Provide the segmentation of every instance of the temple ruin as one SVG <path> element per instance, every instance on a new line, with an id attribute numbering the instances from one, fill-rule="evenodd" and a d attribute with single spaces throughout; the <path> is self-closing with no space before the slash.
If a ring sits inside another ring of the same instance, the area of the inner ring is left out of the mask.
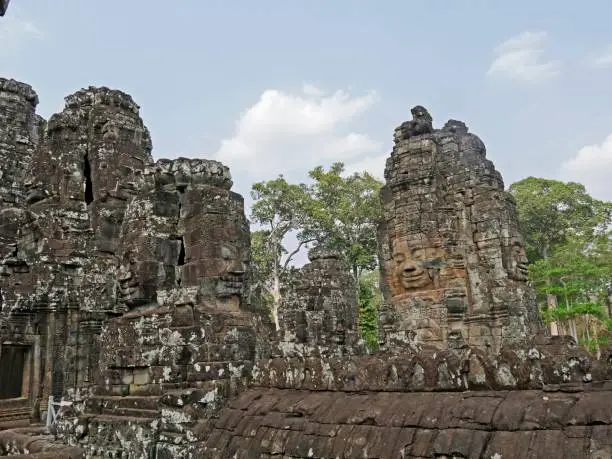
<path id="1" fill-rule="evenodd" d="M 567 337 L 549 337 L 540 320 L 533 290 L 527 279 L 527 261 L 513 201 L 486 153 L 485 144 L 460 121 L 451 120 L 436 130 L 431 115 L 421 105 L 412 109 L 412 119 L 397 127 L 381 195 L 384 217 L 379 226 L 379 255 L 381 266 L 380 350 L 371 354 L 360 338 L 356 288 L 339 255 L 315 248 L 284 293 L 277 331 L 256 295 L 250 295 L 250 234 L 242 197 L 232 191 L 231 171 L 219 162 L 203 159 L 152 160 L 152 140 L 131 97 L 121 91 L 90 87 L 67 96 L 64 110 L 45 121 L 35 113 L 38 97 L 29 85 L 0 77 L 0 456 L 31 458 L 341 458 L 523 458 L 530 457 L 603 458 L 612 456 L 612 349 L 603 349 L 598 361 Z M 56 404 L 56 416 L 47 411 L 50 397 Z"/>
<path id="2" fill-rule="evenodd" d="M 441 347 L 456 347 L 464 343 L 496 355 L 504 344 L 523 344 L 543 330 L 538 315 L 535 292 L 527 283 L 527 260 L 513 197 L 504 188 L 503 179 L 486 156 L 485 144 L 460 121 L 449 120 L 441 130 L 433 129 L 431 117 L 424 107 L 417 106 L 412 110 L 413 120 L 404 123 L 395 130 L 394 147 L 385 169 L 386 184 L 381 193 L 385 216 L 379 232 L 381 269 L 383 274 L 385 303 L 381 324 L 385 346 L 391 350 L 402 349 L 402 344 L 429 344 Z"/>

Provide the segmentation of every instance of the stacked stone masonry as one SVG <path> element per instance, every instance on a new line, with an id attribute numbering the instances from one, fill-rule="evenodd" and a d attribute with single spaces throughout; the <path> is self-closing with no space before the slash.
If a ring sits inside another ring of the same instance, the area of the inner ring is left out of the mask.
<path id="1" fill-rule="evenodd" d="M 530 337 L 544 330 L 538 318 L 534 291 L 527 283 L 527 259 L 512 196 L 505 191 L 501 175 L 487 158 L 484 143 L 461 122 L 450 119 L 441 130 L 433 129 L 431 116 L 423 107 L 417 106 L 412 111 L 414 120 L 401 124 L 395 131 L 393 151 L 387 161 L 385 172 L 386 184 L 381 193 L 385 216 L 378 233 L 385 305 L 381 316 L 382 344 L 388 348 L 401 349 L 414 343 L 456 347 L 465 343 L 494 354 L 505 344 L 524 345 Z"/>
<path id="2" fill-rule="evenodd" d="M 0 78 L 0 456 L 43 458 L 179 458 L 304 457 L 435 458 L 612 457 L 612 350 L 604 348 L 598 361 L 566 337 L 545 337 L 526 272 L 526 260 L 514 204 L 493 164 L 486 159 L 484 143 L 461 122 L 452 120 L 436 130 L 429 112 L 419 105 L 412 110 L 413 117 L 395 130 L 395 146 L 387 163 L 379 241 L 384 302 L 380 312 L 380 351 L 369 355 L 360 337 L 355 284 L 338 255 L 314 248 L 292 284 L 285 287 L 277 332 L 250 286 L 250 235 L 242 197 L 233 192 L 229 169 L 219 162 L 201 159 L 152 160 L 152 141 L 130 95 L 103 87 L 83 89 L 67 97 L 64 110 L 45 121 L 35 113 L 38 97 L 29 85 Z M 34 427 L 45 420 L 49 395 L 62 404 L 52 428 Z"/>
<path id="3" fill-rule="evenodd" d="M 330 251 L 314 248 L 308 253 L 309 261 L 297 274 L 291 285 L 287 286 L 279 312 L 279 322 L 281 327 L 278 345 L 274 347 L 279 355 L 284 357 L 309 356 L 330 357 L 336 355 L 349 355 L 361 352 L 358 333 L 358 309 L 354 281 L 348 273 L 339 255 Z"/>

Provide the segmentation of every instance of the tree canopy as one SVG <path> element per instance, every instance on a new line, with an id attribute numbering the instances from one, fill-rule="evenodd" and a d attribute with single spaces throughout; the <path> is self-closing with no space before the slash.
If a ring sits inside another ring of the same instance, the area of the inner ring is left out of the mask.
<path id="1" fill-rule="evenodd" d="M 326 171 L 321 165 L 308 173 L 315 182 L 309 188 L 309 198 L 305 209 L 306 223 L 300 230 L 299 239 L 316 241 L 317 245 L 331 249 L 341 254 L 356 282 L 358 281 L 363 271 L 375 268 L 377 264 L 377 249 L 376 228 L 381 215 L 381 208 L 379 193 L 382 183 L 367 172 L 344 176 L 344 163 L 336 162 Z"/>
<path id="2" fill-rule="evenodd" d="M 269 300 L 272 314 L 275 324 L 278 330 L 278 309 L 281 299 L 281 281 L 295 255 L 307 241 L 302 241 L 289 251 L 285 245 L 285 239 L 289 233 L 302 227 L 304 222 L 304 210 L 308 197 L 308 188 L 304 185 L 289 184 L 282 175 L 277 178 L 266 182 L 258 182 L 252 185 L 251 196 L 254 202 L 251 208 L 251 221 L 260 228 L 252 233 L 252 257 L 254 276 L 254 287 L 262 291 L 264 300 Z"/>
<path id="3" fill-rule="evenodd" d="M 278 308 L 281 303 L 283 278 L 291 271 L 291 263 L 303 247 L 316 246 L 332 250 L 341 256 L 358 286 L 361 274 L 365 271 L 374 269 L 377 265 L 377 252 L 376 229 L 381 212 L 381 206 L 378 195 L 382 183 L 366 172 L 346 175 L 343 163 L 334 163 L 327 171 L 320 165 L 309 172 L 310 184 L 291 184 L 282 176 L 272 180 L 255 183 L 252 187 L 251 196 L 254 201 L 251 211 L 251 221 L 257 228 L 252 235 L 252 246 L 255 287 L 261 290 L 270 307 L 272 315 L 278 329 Z M 297 239 L 291 239 L 292 233 Z"/>
<path id="4" fill-rule="evenodd" d="M 607 342 L 612 326 L 610 319 L 610 296 L 612 292 L 612 236 L 611 227 L 612 203 L 598 200 L 589 195 L 583 185 L 571 182 L 567 183 L 549 179 L 529 177 L 511 185 L 510 192 L 515 196 L 521 226 L 525 239 L 530 263 L 530 277 L 535 286 L 542 304 L 542 313 L 547 322 L 556 324 L 561 334 L 569 334 L 590 349 L 597 351 L 600 344 Z"/>
<path id="5" fill-rule="evenodd" d="M 568 242 L 572 238 L 580 238 L 585 241 L 604 236 L 612 221 L 612 207 L 611 203 L 598 200 L 590 196 L 582 184 L 571 182 L 564 182 L 542 178 L 529 177 L 511 185 L 509 190 L 516 199 L 521 227 L 524 234 L 528 256 L 531 262 L 544 258 L 548 258 L 556 248 Z"/>

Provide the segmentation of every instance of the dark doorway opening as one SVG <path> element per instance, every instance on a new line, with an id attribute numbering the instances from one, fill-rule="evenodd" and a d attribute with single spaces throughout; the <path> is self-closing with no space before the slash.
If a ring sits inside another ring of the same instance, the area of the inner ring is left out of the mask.
<path id="1" fill-rule="evenodd" d="M 0 399 L 5 399 L 18 398 L 22 396 L 23 390 L 24 370 L 26 361 L 27 347 L 23 346 L 6 345 L 2 345 L 0 352 Z"/>

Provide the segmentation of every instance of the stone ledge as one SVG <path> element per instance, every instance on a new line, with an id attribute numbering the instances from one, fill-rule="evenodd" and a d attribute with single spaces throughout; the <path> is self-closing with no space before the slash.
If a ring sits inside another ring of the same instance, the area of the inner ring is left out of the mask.
<path id="1" fill-rule="evenodd" d="M 265 389 L 251 389 L 236 399 L 222 412 L 202 450 L 203 457 L 249 457 L 366 457 L 370 458 L 413 457 L 492 457 L 514 458 L 537 457 L 573 458 L 582 457 L 608 457 L 612 452 L 612 408 L 609 403 L 612 391 L 572 394 L 552 394 L 532 390 L 467 393 L 408 393 L 372 392 L 358 393 Z"/>
<path id="2" fill-rule="evenodd" d="M 80 448 L 68 446 L 54 442 L 53 437 L 43 428 L 32 427 L 26 428 L 0 431 L 0 456 L 7 456 L 19 458 L 44 459 L 80 459 L 84 457 L 84 451 Z"/>
<path id="3" fill-rule="evenodd" d="M 12 93 L 22 97 L 29 102 L 34 106 L 38 105 L 39 100 L 37 94 L 30 85 L 12 79 L 8 79 L 0 77 L 0 92 Z"/>

